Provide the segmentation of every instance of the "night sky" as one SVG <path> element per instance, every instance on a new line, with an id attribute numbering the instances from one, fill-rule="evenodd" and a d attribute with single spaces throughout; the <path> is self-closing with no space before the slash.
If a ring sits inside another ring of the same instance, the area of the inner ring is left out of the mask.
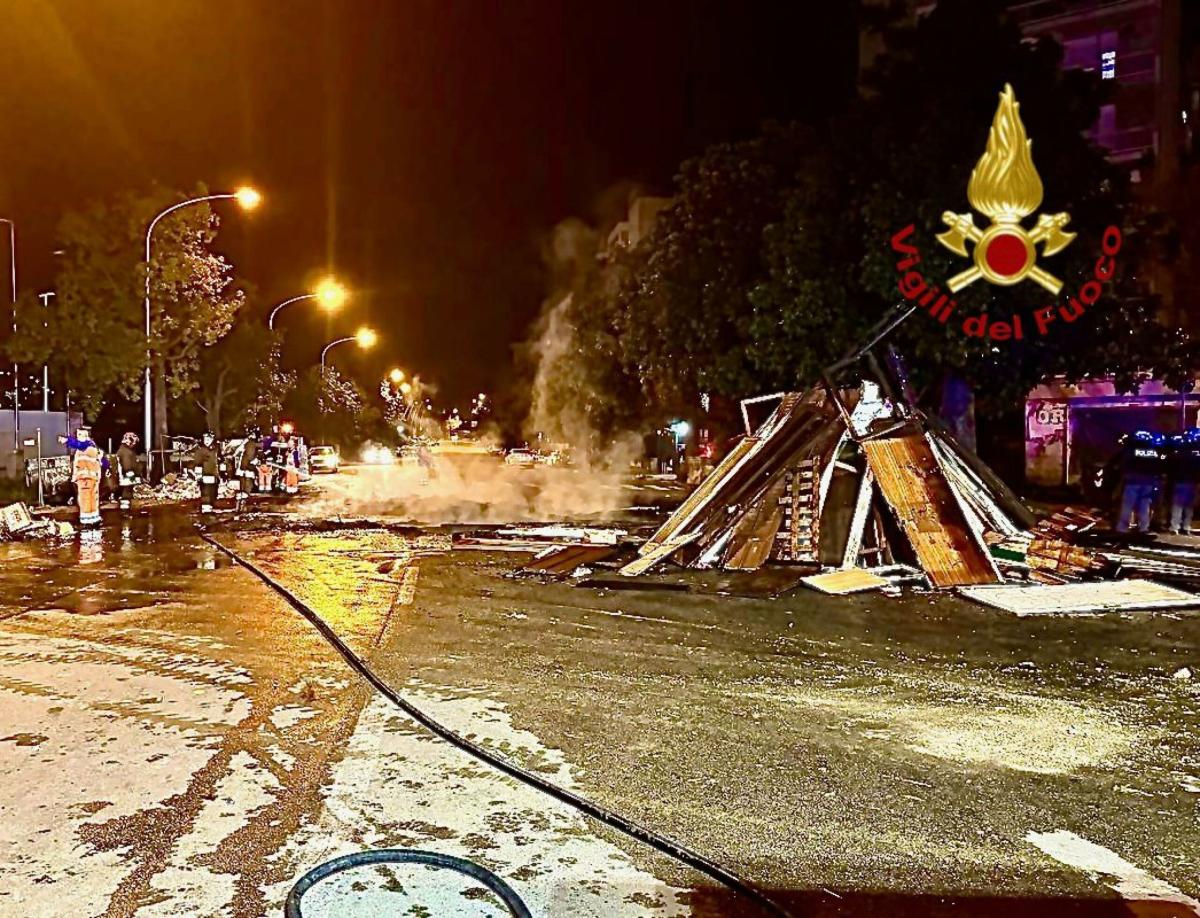
<path id="1" fill-rule="evenodd" d="M 367 322 L 379 329 L 383 344 L 366 360 L 344 347 L 337 359 L 367 381 L 383 367 L 397 364 L 433 380 L 448 400 L 511 382 L 511 344 L 523 338 L 545 292 L 539 249 L 548 230 L 567 215 L 594 216 L 604 191 L 624 179 L 667 192 L 677 163 L 712 141 L 747 136 L 766 117 L 819 118 L 853 91 L 856 45 L 853 3 L 580 2 L 356 0 L 6 0 L 0 41 L 0 215 L 17 220 L 21 288 L 49 288 L 54 228 L 64 209 L 153 181 L 184 190 L 201 180 L 217 191 L 250 181 L 265 194 L 264 206 L 250 216 L 226 206 L 219 246 L 271 303 L 304 291 L 315 276 L 332 271 L 354 291 L 353 304 L 332 321 L 293 306 L 286 354 L 292 363 L 314 362 L 321 343 Z"/>

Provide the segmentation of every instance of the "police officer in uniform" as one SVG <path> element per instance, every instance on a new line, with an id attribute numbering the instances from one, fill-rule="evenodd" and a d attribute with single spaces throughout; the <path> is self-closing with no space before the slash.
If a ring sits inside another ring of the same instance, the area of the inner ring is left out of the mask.
<path id="1" fill-rule="evenodd" d="M 1171 438 L 1168 469 L 1171 484 L 1170 493 L 1170 533 L 1190 534 L 1194 506 L 1200 481 L 1200 428 L 1192 427 L 1175 437 Z"/>
<path id="2" fill-rule="evenodd" d="M 1121 503 L 1116 528 L 1118 532 L 1129 532 L 1131 515 L 1136 514 L 1137 530 L 1144 533 L 1149 531 L 1151 511 L 1155 498 L 1162 486 L 1167 466 L 1166 438 L 1162 435 L 1140 430 L 1123 439 L 1122 448 L 1117 458 L 1121 476 Z"/>

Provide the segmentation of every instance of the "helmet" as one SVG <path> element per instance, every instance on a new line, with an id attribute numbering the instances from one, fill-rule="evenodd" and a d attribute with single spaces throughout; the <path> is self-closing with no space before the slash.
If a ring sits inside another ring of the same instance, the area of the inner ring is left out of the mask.
<path id="1" fill-rule="evenodd" d="M 1138 430 L 1133 434 L 1133 438 L 1142 442 L 1154 442 L 1154 435 L 1150 432 L 1146 430 Z"/>
<path id="2" fill-rule="evenodd" d="M 1183 432 L 1182 437 L 1188 443 L 1200 441 L 1200 427 L 1189 427 Z"/>
<path id="3" fill-rule="evenodd" d="M 90 439 L 90 427 L 86 425 L 81 425 L 76 432 L 76 438 L 80 440 L 86 440 Z"/>
<path id="4" fill-rule="evenodd" d="M 211 431 L 205 431 L 202 435 L 202 441 L 204 445 L 209 446 L 215 443 L 216 438 L 214 433 Z"/>
<path id="5" fill-rule="evenodd" d="M 126 432 L 122 438 L 122 445 L 132 448 L 136 447 L 139 441 L 139 438 L 137 434 L 132 432 Z"/>

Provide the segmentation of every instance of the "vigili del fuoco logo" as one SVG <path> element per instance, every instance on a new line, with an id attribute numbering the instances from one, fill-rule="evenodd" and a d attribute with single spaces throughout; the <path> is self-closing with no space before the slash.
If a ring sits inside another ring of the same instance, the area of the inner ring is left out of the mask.
<path id="1" fill-rule="evenodd" d="M 980 280 L 1008 287 L 1029 279 L 1056 297 L 1064 287 L 1061 280 L 1037 262 L 1051 257 L 1070 245 L 1078 234 L 1065 230 L 1071 218 L 1068 213 L 1038 214 L 1033 229 L 1026 229 L 1021 223 L 1041 206 L 1044 190 L 1031 156 L 1032 141 L 1027 138 L 1012 87 L 1006 83 L 990 130 L 986 149 L 971 174 L 966 194 L 972 209 L 991 222 L 980 227 L 973 213 L 944 212 L 942 218 L 948 228 L 937 236 L 938 242 L 955 254 L 972 260 L 973 265 L 950 278 L 945 284 L 951 295 Z M 1055 321 L 1073 322 L 1098 300 L 1104 283 L 1115 275 L 1115 258 L 1122 244 L 1120 228 L 1110 224 L 1103 233 L 1100 255 L 1089 278 L 1067 302 L 1033 309 L 1030 333 L 1046 335 Z M 891 248 L 903 257 L 896 263 L 900 292 L 908 301 L 915 301 L 939 322 L 946 323 L 958 307 L 955 300 L 926 279 L 916 267 L 921 261 L 919 250 L 909 240 L 915 229 L 912 223 L 891 237 Z M 999 341 L 1024 339 L 1028 330 L 1021 314 L 1013 313 L 1010 321 L 990 319 L 986 312 L 961 320 L 965 335 Z"/>

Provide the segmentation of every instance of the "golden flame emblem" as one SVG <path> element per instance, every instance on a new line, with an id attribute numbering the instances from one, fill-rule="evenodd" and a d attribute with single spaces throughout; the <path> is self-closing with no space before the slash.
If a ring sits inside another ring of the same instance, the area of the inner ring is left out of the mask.
<path id="1" fill-rule="evenodd" d="M 1044 244 L 1042 254 L 1049 257 L 1066 247 L 1076 236 L 1064 230 L 1070 218 L 1068 214 L 1040 215 L 1033 230 L 1025 231 L 1020 222 L 1040 207 L 1043 196 L 1043 186 L 1032 159 L 1032 142 L 1027 137 L 1012 86 L 1006 83 L 990 130 L 986 149 L 972 172 L 968 183 L 967 196 L 972 208 L 991 219 L 991 225 L 984 230 L 977 227 L 971 214 L 943 213 L 948 229 L 937 237 L 940 243 L 957 254 L 968 257 L 966 241 L 974 243 L 973 259 L 976 265 L 950 279 L 947 285 L 953 293 L 982 277 L 992 283 L 1007 286 L 1029 278 L 1054 294 L 1061 290 L 1062 282 L 1036 264 L 1038 243 Z"/>

